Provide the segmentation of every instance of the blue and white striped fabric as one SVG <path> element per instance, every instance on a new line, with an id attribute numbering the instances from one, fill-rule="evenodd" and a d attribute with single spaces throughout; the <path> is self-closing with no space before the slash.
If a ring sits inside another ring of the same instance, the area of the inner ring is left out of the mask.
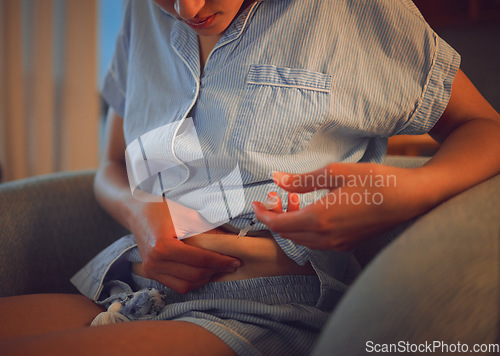
<path id="1" fill-rule="evenodd" d="M 382 161 L 386 148 L 387 137 L 397 134 L 422 134 L 432 128 L 446 106 L 454 76 L 459 64 L 459 56 L 429 28 L 410 1 L 379 0 L 373 1 L 351 0 L 311 1 L 276 0 L 255 2 L 233 23 L 213 50 L 201 74 L 200 69 L 197 36 L 188 26 L 174 19 L 151 1 L 130 1 L 111 67 L 103 87 L 103 96 L 124 119 L 125 136 L 127 144 L 160 127 L 192 117 L 199 142 L 180 137 L 168 143 L 177 158 L 190 163 L 189 168 L 192 172 L 209 169 L 213 172 L 229 172 L 238 164 L 244 186 L 259 182 L 268 182 L 255 189 L 245 189 L 246 208 L 231 224 L 239 229 L 253 217 L 250 203 L 255 200 L 263 200 L 267 192 L 276 188 L 269 180 L 272 171 L 305 172 L 317 169 L 332 162 Z M 189 161 L 199 144 L 205 159 Z M 176 190 L 176 195 L 186 192 L 193 187 L 186 184 Z M 315 198 L 304 196 L 304 202 L 309 203 Z M 161 147 L 167 157 L 173 153 Z"/>
<path id="2" fill-rule="evenodd" d="M 154 281 L 132 274 L 131 286 L 117 281 L 111 281 L 105 286 L 114 292 L 110 297 L 98 303 L 106 307 L 119 300 L 124 307 L 120 312 L 130 320 L 170 320 L 191 322 L 208 330 L 216 335 L 240 356 L 274 355 L 308 355 L 330 314 L 315 307 L 320 293 L 320 283 L 317 276 L 309 275 L 295 275 L 264 277 L 244 280 L 209 283 L 198 289 L 182 295 Z M 139 307 L 138 303 L 130 300 L 136 290 L 142 292 L 154 289 L 161 294 L 164 307 L 159 311 Z M 168 336 L 164 346 L 168 349 Z"/>
<path id="3" fill-rule="evenodd" d="M 152 1 L 132 0 L 128 5 L 111 66 L 103 86 L 103 95 L 114 110 L 124 118 L 124 132 L 127 145 L 132 146 L 148 137 L 148 133 L 168 125 L 175 127 L 171 138 L 150 149 L 158 160 L 172 156 L 186 167 L 184 174 L 167 178 L 151 173 L 146 184 L 154 194 L 183 195 L 198 187 L 197 177 L 214 180 L 238 167 L 241 177 L 245 203 L 240 213 L 230 218 L 230 224 L 239 230 L 255 216 L 249 204 L 256 200 L 263 201 L 267 193 L 277 189 L 270 179 L 271 172 L 280 171 L 300 173 L 317 169 L 333 162 L 382 162 L 386 149 L 387 137 L 399 134 L 422 134 L 431 129 L 446 107 L 451 91 L 451 84 L 461 61 L 458 54 L 431 30 L 410 0 L 264 0 L 253 3 L 230 26 L 212 52 L 202 72 L 199 63 L 198 41 L 195 33 L 186 25 L 174 19 Z M 311 261 L 318 273 L 322 285 L 318 308 L 330 310 L 347 287 L 341 283 L 350 255 L 332 252 L 313 251 L 276 236 L 277 241 L 290 258 L 301 264 Z M 108 266 L 135 243 L 127 240 L 120 247 L 104 253 L 72 279 L 83 293 L 97 300 Z M 194 125 L 196 135 L 185 135 L 182 127 L 184 122 Z M 149 157 L 137 154 L 138 160 L 129 167 L 132 171 Z M 312 195 L 302 197 L 302 204 L 308 204 L 319 197 Z M 176 180 L 184 184 L 175 184 L 176 189 L 165 189 L 165 184 Z M 259 222 L 254 229 L 266 228 Z"/>

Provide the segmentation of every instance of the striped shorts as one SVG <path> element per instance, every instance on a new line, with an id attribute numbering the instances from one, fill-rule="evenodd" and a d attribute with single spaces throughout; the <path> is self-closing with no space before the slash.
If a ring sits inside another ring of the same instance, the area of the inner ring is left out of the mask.
<path id="1" fill-rule="evenodd" d="M 167 304 L 156 315 L 144 317 L 140 320 L 171 320 L 191 322 L 204 328 L 216 335 L 238 355 L 308 355 L 330 314 L 315 307 L 320 295 L 320 282 L 316 275 L 294 275 L 263 277 L 236 281 L 212 282 L 194 291 L 182 295 L 155 281 L 132 274 L 132 280 L 128 283 L 113 281 L 107 282 L 109 297 L 99 304 L 108 305 L 126 294 L 146 288 L 160 290 Z"/>

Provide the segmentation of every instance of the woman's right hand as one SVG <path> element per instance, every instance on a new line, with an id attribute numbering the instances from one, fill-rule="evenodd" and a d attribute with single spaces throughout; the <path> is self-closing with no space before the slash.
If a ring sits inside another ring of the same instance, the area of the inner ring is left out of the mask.
<path id="1" fill-rule="evenodd" d="M 180 293 L 184 293 L 197 288 L 208 282 L 213 275 L 222 272 L 234 271 L 240 263 L 238 259 L 188 245 L 177 239 L 177 234 L 183 234 L 194 225 L 201 225 L 204 221 L 197 212 L 174 203 L 162 201 L 156 197 L 156 203 L 149 199 L 139 199 L 132 197 L 127 175 L 125 160 L 125 154 L 126 146 L 123 127 L 123 119 L 110 108 L 107 120 L 102 158 L 94 183 L 96 197 L 101 206 L 119 222 L 133 233 L 143 260 L 143 269 L 146 276 Z M 176 222 L 175 230 L 171 216 L 171 212 L 175 213 Z M 184 232 L 182 227 L 178 221 L 186 228 Z"/>
<path id="2" fill-rule="evenodd" d="M 168 202 L 152 202 L 140 204 L 134 211 L 134 217 L 131 222 L 130 227 L 135 238 L 143 261 L 142 271 L 146 277 L 157 281 L 182 294 L 200 287 L 206 283 L 216 274 L 234 272 L 241 264 L 238 259 L 200 248 L 188 245 L 177 239 L 178 235 L 190 233 L 193 226 L 197 226 L 200 233 L 205 226 L 208 231 L 211 226 L 195 211 L 170 201 Z M 176 223 L 175 229 L 169 208 L 175 210 L 175 214 L 183 217 L 182 226 L 178 226 L 179 219 L 174 219 Z"/>

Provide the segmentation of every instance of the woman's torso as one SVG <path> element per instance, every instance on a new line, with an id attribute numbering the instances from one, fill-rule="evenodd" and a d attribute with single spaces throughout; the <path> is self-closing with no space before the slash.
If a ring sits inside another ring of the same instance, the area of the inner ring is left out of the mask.
<path id="1" fill-rule="evenodd" d="M 239 238 L 237 234 L 233 234 L 220 228 L 211 231 L 184 239 L 183 242 L 189 245 L 206 249 L 226 255 L 232 256 L 237 258 L 243 263 L 235 272 L 219 274 L 214 276 L 211 281 L 225 281 L 246 279 L 267 276 L 302 274 L 316 274 L 310 263 L 301 266 L 286 256 L 273 237 L 268 233 L 264 232 L 258 237 L 254 237 L 246 236 Z M 141 264 L 136 263 L 133 268 L 135 273 L 145 277 Z"/>

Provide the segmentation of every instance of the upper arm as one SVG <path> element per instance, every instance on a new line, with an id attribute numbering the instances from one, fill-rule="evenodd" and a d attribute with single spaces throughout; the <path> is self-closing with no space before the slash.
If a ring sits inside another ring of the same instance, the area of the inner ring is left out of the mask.
<path id="1" fill-rule="evenodd" d="M 495 110 L 478 91 L 467 77 L 462 70 L 459 70 L 453 82 L 450 99 L 444 113 L 429 133 L 437 142 L 442 143 L 444 140 L 454 129 L 468 121 L 478 119 L 498 119 L 500 116 Z"/>
<path id="2" fill-rule="evenodd" d="M 126 144 L 124 136 L 123 125 L 123 118 L 116 113 L 112 108 L 109 108 L 106 124 L 104 142 L 102 154 L 102 163 L 111 161 L 120 163 L 125 164 L 125 154 Z"/>

